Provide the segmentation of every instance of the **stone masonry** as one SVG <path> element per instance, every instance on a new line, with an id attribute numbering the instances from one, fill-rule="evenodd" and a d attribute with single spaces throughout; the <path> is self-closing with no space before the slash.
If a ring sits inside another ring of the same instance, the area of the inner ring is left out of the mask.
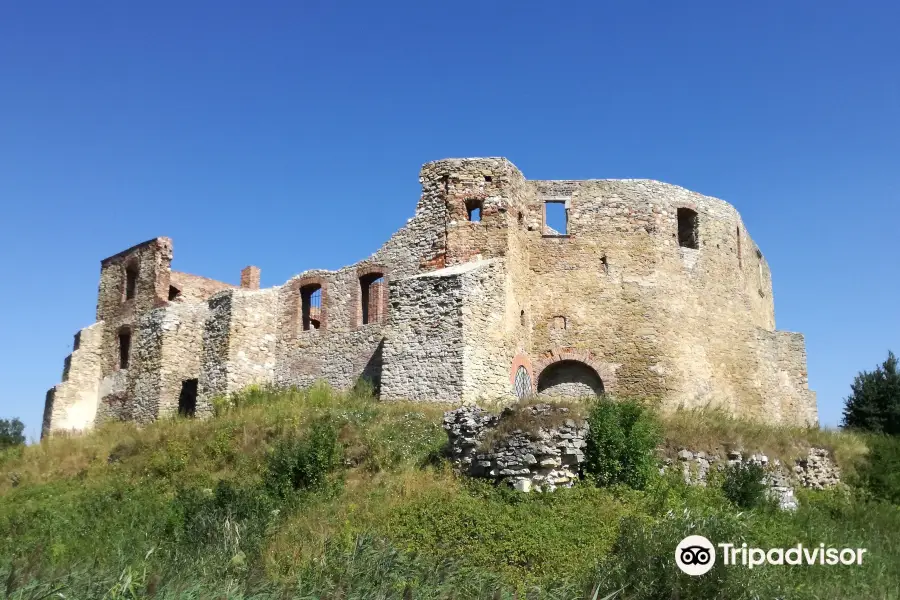
<path id="1" fill-rule="evenodd" d="M 736 210 L 726 202 L 653 180 L 528 181 L 506 158 L 443 159 L 423 166 L 420 173 L 422 193 L 413 216 L 372 256 L 336 271 L 308 270 L 275 287 L 260 289 L 260 269 L 248 266 L 234 285 L 172 270 L 173 245 L 167 237 L 152 239 L 101 261 L 96 322 L 81 331 L 63 368 L 63 381 L 47 393 L 43 431 L 84 430 L 107 418 L 146 422 L 179 412 L 198 416 L 210 413 L 212 398 L 254 383 L 304 386 L 321 379 L 338 388 L 348 388 L 362 378 L 370 381 L 383 399 L 471 403 L 483 398 L 507 403 L 533 392 L 555 398 L 610 393 L 658 398 L 664 408 L 718 406 L 744 417 L 780 423 L 816 424 L 815 394 L 808 387 L 803 335 L 776 330 L 770 270 Z M 550 229 L 545 215 L 550 204 L 563 205 L 567 223 Z"/>

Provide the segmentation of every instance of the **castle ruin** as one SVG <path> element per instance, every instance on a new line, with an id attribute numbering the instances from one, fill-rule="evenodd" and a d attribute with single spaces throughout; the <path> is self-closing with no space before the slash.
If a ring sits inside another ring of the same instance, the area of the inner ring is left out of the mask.
<path id="1" fill-rule="evenodd" d="M 802 334 L 776 330 L 770 269 L 734 207 L 723 201 L 653 180 L 529 181 L 505 158 L 442 159 L 422 166 L 422 194 L 413 217 L 369 258 L 336 271 L 308 270 L 273 288 L 259 289 L 259 268 L 246 267 L 237 286 L 171 270 L 172 241 L 161 236 L 102 260 L 96 322 L 77 334 L 60 383 L 47 393 L 42 433 L 86 429 L 109 418 L 144 423 L 178 413 L 201 416 L 212 413 L 211 398 L 257 383 L 304 386 L 323 379 L 336 388 L 347 388 L 367 378 L 382 398 L 454 403 L 486 400 L 510 401 L 532 394 L 575 397 L 603 393 L 660 398 L 663 408 L 717 406 L 739 416 L 771 422 L 806 425 L 817 424 L 816 394 L 808 389 L 805 346 Z M 550 228 L 546 215 L 551 208 L 564 212 L 564 230 Z"/>

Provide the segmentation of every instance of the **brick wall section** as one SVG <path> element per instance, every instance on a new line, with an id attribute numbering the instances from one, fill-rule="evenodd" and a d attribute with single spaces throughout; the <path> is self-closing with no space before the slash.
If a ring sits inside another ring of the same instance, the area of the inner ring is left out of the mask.
<path id="1" fill-rule="evenodd" d="M 260 288 L 260 278 L 261 272 L 259 268 L 254 266 L 246 266 L 241 272 L 241 280 L 240 287 L 244 289 L 256 290 Z"/>
<path id="2" fill-rule="evenodd" d="M 219 281 L 199 276 L 172 270 L 170 273 L 170 286 L 177 288 L 180 292 L 179 296 L 171 302 L 175 303 L 205 302 L 213 295 L 221 291 L 235 288 L 235 286 Z"/>
<path id="3" fill-rule="evenodd" d="M 97 315 L 103 324 L 99 352 L 98 418 L 152 419 L 172 411 L 182 379 L 198 372 L 200 414 L 204 400 L 258 381 L 304 386 L 320 378 L 343 389 L 366 377 L 388 397 L 444 401 L 512 398 L 511 366 L 525 365 L 536 387 L 545 370 L 559 380 L 551 386 L 561 391 L 577 389 L 576 369 L 547 369 L 560 361 L 580 361 L 599 376 L 607 392 L 661 398 L 663 407 L 718 405 L 746 417 L 782 422 L 815 423 L 815 394 L 808 389 L 805 350 L 802 335 L 776 331 L 770 268 L 735 209 L 727 203 L 669 184 L 645 180 L 529 181 L 506 158 L 446 159 L 425 164 L 420 171 L 421 194 L 414 216 L 369 258 L 335 271 L 309 270 L 269 290 L 251 291 L 258 271 L 244 269 L 241 290 L 220 282 L 171 271 L 172 245 L 168 238 L 155 238 L 102 261 Z M 360 277 L 378 271 L 386 276 L 380 299 L 387 313 L 382 321 L 363 325 Z M 312 281 L 322 286 L 321 329 L 302 332 L 299 289 Z M 563 201 L 568 207 L 568 236 L 544 234 L 544 202 Z M 697 211 L 699 248 L 679 247 L 677 209 Z M 132 328 L 132 363 L 127 373 L 117 370 L 117 331 Z M 50 429 L 63 424 L 64 388 L 59 388 L 47 399 Z M 134 299 L 123 301 L 125 271 L 132 264 L 139 272 Z M 481 203 L 481 221 L 469 221 L 466 207 Z M 169 304 L 167 297 L 170 283 L 182 290 L 182 298 Z M 80 368 L 74 353 L 66 372 L 70 382 Z"/>

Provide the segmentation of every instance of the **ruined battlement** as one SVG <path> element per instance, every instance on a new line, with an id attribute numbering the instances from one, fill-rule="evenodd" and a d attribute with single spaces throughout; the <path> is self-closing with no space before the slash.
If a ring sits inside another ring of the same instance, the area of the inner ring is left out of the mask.
<path id="1" fill-rule="evenodd" d="M 659 398 L 664 408 L 716 405 L 742 416 L 783 423 L 816 423 L 815 393 L 808 389 L 804 340 L 800 334 L 776 331 L 770 268 L 733 205 L 673 185 L 651 180 L 530 181 L 504 157 L 436 160 L 420 168 L 422 192 L 413 217 L 370 257 L 336 271 L 308 270 L 272 288 L 259 289 L 259 268 L 246 267 L 237 286 L 172 270 L 173 244 L 167 237 L 155 238 L 102 260 L 96 322 L 80 332 L 60 382 L 47 395 L 43 432 L 86 429 L 105 419 L 149 421 L 177 412 L 194 415 L 209 414 L 213 397 L 256 383 L 305 386 L 320 379 L 342 389 L 362 378 L 371 381 L 382 398 L 460 403 L 486 399 L 511 401 L 523 395 L 572 396 L 610 392 Z M 556 230 L 547 222 L 551 208 L 565 216 Z"/>

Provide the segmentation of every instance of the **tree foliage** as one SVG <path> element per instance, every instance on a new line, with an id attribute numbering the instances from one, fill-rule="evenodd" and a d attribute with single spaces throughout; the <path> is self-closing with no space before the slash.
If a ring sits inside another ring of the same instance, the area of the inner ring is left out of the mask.
<path id="1" fill-rule="evenodd" d="M 863 371 L 857 375 L 851 387 L 852 393 L 845 401 L 845 407 L 843 413 L 843 427 L 893 435 L 900 435 L 900 373 L 896 356 L 890 351 L 886 360 L 872 372 Z"/>
<path id="2" fill-rule="evenodd" d="M 25 443 L 25 438 L 23 433 L 24 429 L 24 424 L 17 418 L 11 419 L 0 419 L 0 450 Z"/>

